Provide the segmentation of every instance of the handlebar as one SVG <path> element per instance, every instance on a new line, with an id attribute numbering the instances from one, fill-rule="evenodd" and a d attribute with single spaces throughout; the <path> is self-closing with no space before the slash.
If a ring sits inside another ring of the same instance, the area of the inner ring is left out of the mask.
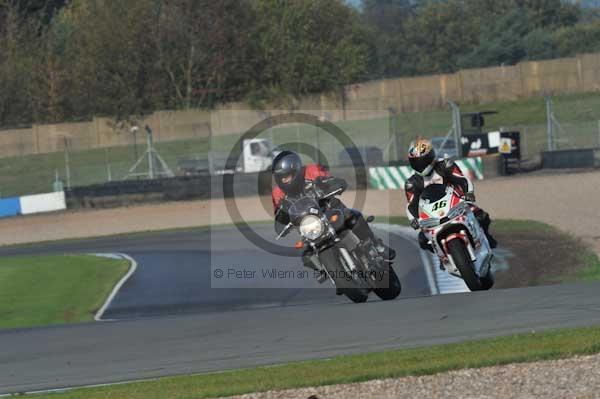
<path id="1" fill-rule="evenodd" d="M 322 200 L 326 199 L 331 197 L 342 193 L 344 189 L 340 188 L 320 198 Z"/>

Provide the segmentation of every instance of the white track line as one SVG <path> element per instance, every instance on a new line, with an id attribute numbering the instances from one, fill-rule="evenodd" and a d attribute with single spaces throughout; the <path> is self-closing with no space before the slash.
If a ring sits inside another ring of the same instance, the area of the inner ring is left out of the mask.
<path id="1" fill-rule="evenodd" d="M 440 293 L 446 294 L 453 293 L 470 292 L 463 279 L 454 276 L 445 271 L 441 270 L 439 266 L 439 260 L 436 256 L 432 256 L 433 260 L 433 269 L 435 273 L 436 279 Z"/>
<path id="2" fill-rule="evenodd" d="M 97 321 L 108 321 L 101 319 L 104 313 L 120 289 L 123 285 L 137 269 L 137 262 L 133 258 L 126 254 L 120 253 L 114 254 L 93 254 L 96 256 L 109 257 L 111 258 L 124 259 L 130 262 L 130 267 L 128 271 L 114 287 L 112 291 L 106 300 L 103 305 L 97 312 L 93 318 Z"/>
<path id="3" fill-rule="evenodd" d="M 409 227 L 376 223 L 371 226 L 402 236 L 414 244 L 419 252 L 430 288 L 431 294 L 433 295 L 466 292 L 470 292 L 463 280 L 453 276 L 439 268 L 439 260 L 435 255 L 421 249 L 418 244 L 418 232 Z"/>

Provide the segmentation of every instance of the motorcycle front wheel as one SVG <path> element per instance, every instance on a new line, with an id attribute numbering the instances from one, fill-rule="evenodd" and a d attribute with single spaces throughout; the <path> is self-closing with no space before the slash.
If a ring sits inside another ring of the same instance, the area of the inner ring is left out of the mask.
<path id="1" fill-rule="evenodd" d="M 319 256 L 322 263 L 334 280 L 338 293 L 342 294 L 355 303 L 362 303 L 367 301 L 370 292 L 369 288 L 363 286 L 358 282 L 353 279 L 347 277 L 348 275 L 343 265 L 342 255 L 340 254 L 339 249 L 335 247 L 332 247 L 320 252 Z"/>
<path id="2" fill-rule="evenodd" d="M 448 249 L 453 259 L 456 266 L 459 270 L 461 275 L 470 291 L 476 291 L 484 289 L 482 283 L 476 274 L 475 275 L 474 265 L 469 256 L 466 245 L 459 239 L 454 239 L 448 242 Z"/>

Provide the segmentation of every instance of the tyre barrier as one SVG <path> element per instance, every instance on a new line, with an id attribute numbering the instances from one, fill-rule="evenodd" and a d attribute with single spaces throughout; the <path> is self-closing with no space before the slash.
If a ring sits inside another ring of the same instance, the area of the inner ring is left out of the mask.
<path id="1" fill-rule="evenodd" d="M 194 200 L 200 199 L 223 198 L 223 193 L 224 175 L 206 175 L 180 176 L 171 178 L 128 180 L 71 188 L 61 192 L 19 197 L 0 199 L 0 217 L 5 217 L 68 209 L 97 208 L 108 208 L 155 202 Z M 270 195 L 272 187 L 272 177 L 269 171 L 257 173 L 239 173 L 234 175 L 233 184 L 235 197 L 262 196 Z M 336 168 L 330 171 L 332 175 L 346 179 L 350 189 L 366 189 L 368 184 L 367 169 L 357 171 L 353 168 Z"/>

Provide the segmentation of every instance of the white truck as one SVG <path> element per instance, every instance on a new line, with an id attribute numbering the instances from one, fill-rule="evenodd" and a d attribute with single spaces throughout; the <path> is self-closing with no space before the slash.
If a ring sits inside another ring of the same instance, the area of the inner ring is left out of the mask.
<path id="1" fill-rule="evenodd" d="M 270 169 L 273 159 L 280 151 L 275 149 L 271 141 L 265 138 L 243 139 L 241 151 L 237 164 L 234 169 L 226 167 L 227 157 L 225 154 L 216 154 L 210 151 L 207 158 L 183 158 L 178 161 L 178 174 L 183 175 L 206 174 L 219 175 L 237 173 L 256 173 Z"/>
<path id="2" fill-rule="evenodd" d="M 263 138 L 256 138 L 252 139 L 243 140 L 242 147 L 242 165 L 237 166 L 235 171 L 246 173 L 254 173 L 263 171 L 270 168 L 274 157 L 282 151 L 280 151 L 275 149 L 271 141 Z"/>

